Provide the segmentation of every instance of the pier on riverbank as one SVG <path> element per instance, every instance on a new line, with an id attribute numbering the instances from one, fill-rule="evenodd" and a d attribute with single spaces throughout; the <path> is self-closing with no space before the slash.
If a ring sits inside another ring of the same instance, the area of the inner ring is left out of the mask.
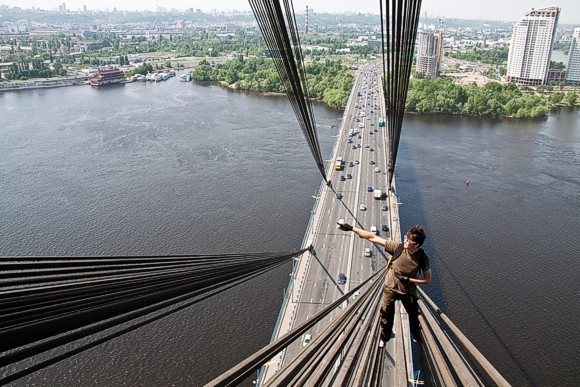
<path id="1" fill-rule="evenodd" d="M 86 85 L 90 77 L 88 76 L 84 77 L 82 76 L 78 76 L 73 78 L 59 78 L 47 80 L 32 80 L 20 81 L 4 82 L 0 82 L 0 91 L 6 91 L 23 90 L 45 88 L 49 88 L 71 86 Z"/>

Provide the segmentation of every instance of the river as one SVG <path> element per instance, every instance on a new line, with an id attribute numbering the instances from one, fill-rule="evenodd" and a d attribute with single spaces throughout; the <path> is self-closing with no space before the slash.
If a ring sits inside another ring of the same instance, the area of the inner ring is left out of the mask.
<path id="1" fill-rule="evenodd" d="M 0 209 L 0 255 L 80 255 L 217 253 L 291 250 L 300 246 L 320 177 L 286 98 L 249 95 L 172 79 L 164 83 L 132 84 L 108 88 L 75 87 L 0 93 L 0 179 L 3 190 Z M 406 116 L 396 171 L 403 227 L 418 223 L 426 226 L 435 280 L 426 290 L 513 385 L 575 385 L 578 376 L 575 363 L 580 347 L 575 340 L 580 316 L 579 286 L 574 274 L 580 267 L 579 209 L 580 115 L 573 111 L 561 111 L 542 122 L 496 121 L 474 118 Z M 200 385 L 268 343 L 291 267 L 286 266 L 225 293 L 17 381 L 14 385 Z M 341 113 L 315 105 L 322 154 L 329 156 Z"/>

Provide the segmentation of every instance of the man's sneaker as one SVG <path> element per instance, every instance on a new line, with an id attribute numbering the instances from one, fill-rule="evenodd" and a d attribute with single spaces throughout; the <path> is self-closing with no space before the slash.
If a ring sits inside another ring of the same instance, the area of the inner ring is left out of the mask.
<path id="1" fill-rule="evenodd" d="M 383 348 L 385 344 L 383 340 L 380 340 L 379 345 L 380 348 Z"/>

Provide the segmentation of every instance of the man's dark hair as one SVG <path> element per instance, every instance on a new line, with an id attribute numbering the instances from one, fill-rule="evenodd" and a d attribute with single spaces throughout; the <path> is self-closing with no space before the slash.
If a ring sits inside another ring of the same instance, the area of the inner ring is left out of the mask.
<path id="1" fill-rule="evenodd" d="M 408 239 L 418 244 L 418 246 L 422 246 L 426 238 L 426 235 L 424 230 L 421 226 L 417 225 L 416 225 L 409 230 L 406 235 Z"/>

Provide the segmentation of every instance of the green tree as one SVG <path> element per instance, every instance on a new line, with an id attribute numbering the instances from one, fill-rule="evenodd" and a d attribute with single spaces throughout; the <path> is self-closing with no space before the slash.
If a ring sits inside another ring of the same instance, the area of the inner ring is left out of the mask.
<path id="1" fill-rule="evenodd" d="M 553 105 L 559 104 L 564 99 L 565 95 L 563 92 L 554 92 L 556 93 L 552 93 L 548 98 L 548 102 Z"/>
<path id="2" fill-rule="evenodd" d="M 560 62 L 550 61 L 550 69 L 562 70 L 566 68 L 566 66 L 564 63 Z"/>

